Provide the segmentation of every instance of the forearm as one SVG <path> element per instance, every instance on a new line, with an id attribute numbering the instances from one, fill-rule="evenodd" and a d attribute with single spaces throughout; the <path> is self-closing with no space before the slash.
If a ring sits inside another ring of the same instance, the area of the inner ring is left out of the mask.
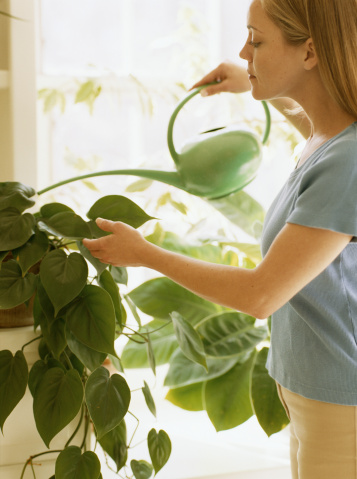
<path id="1" fill-rule="evenodd" d="M 263 301 L 263 296 L 259 282 L 256 277 L 256 270 L 246 269 L 210 263 L 188 257 L 165 250 L 154 245 L 150 244 L 145 249 L 145 258 L 142 262 L 143 266 L 157 271 L 189 290 L 203 298 L 210 301 L 245 313 L 259 318 L 261 309 L 260 306 Z"/>
<path id="2" fill-rule="evenodd" d="M 303 110 L 300 112 L 294 112 L 294 110 L 301 108 L 298 104 L 289 98 L 277 98 L 279 99 L 270 100 L 270 104 L 282 114 L 283 114 L 288 121 L 300 132 L 305 139 L 309 138 L 311 131 L 311 124 L 309 119 Z"/>

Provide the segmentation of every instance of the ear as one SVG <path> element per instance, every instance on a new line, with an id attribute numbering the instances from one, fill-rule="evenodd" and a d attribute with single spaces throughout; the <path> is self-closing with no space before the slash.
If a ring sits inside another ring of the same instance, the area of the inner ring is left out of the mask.
<path id="1" fill-rule="evenodd" d="M 318 64 L 318 60 L 315 48 L 313 42 L 311 38 L 310 38 L 305 42 L 304 47 L 304 69 L 307 70 L 311 70 Z"/>

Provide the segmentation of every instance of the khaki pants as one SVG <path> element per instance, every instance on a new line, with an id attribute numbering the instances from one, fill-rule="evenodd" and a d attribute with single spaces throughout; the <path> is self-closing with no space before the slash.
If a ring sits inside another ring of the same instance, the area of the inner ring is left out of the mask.
<path id="1" fill-rule="evenodd" d="M 278 384 L 278 394 L 285 408 L 291 423 L 290 451 L 292 475 L 293 479 L 357 479 L 357 406 L 345 406 L 322 402 L 305 398 L 284 388 Z"/>

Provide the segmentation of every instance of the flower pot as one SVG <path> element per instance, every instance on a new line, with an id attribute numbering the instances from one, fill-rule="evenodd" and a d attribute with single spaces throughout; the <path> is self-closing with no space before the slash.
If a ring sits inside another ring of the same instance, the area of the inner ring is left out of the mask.
<path id="1" fill-rule="evenodd" d="M 19 479 L 26 460 L 31 456 L 48 450 L 37 431 L 33 414 L 33 397 L 27 388 L 25 395 L 4 423 L 3 436 L 0 432 L 0 477 L 4 479 Z M 14 353 L 27 343 L 39 335 L 39 333 L 34 333 L 33 326 L 0 329 L 0 350 L 7 349 Z M 44 455 L 34 460 L 34 467 L 37 479 L 48 479 L 55 473 L 55 462 L 58 454 L 53 453 Z M 62 449 L 76 427 L 79 418 L 75 418 L 70 425 L 59 433 L 51 442 L 51 449 Z M 39 358 L 37 350 L 39 341 L 35 341 L 23 350 L 30 369 Z M 28 466 L 23 479 L 33 479 L 32 469 Z M 83 435 L 80 430 L 77 441 L 73 441 L 72 445 L 80 445 Z"/>

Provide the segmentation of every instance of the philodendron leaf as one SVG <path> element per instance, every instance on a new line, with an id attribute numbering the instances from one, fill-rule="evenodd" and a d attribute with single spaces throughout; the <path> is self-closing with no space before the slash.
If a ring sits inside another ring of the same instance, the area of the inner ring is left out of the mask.
<path id="1" fill-rule="evenodd" d="M 86 216 L 91 220 L 95 220 L 99 217 L 110 220 L 123 222 L 135 228 L 137 228 L 153 218 L 145 213 L 140 207 L 126 197 L 115 195 L 109 195 L 100 199 L 92 206 Z"/>
<path id="2" fill-rule="evenodd" d="M 60 309 L 72 301 L 83 289 L 87 282 L 88 270 L 87 264 L 83 257 L 78 253 L 72 253 L 67 256 L 63 250 L 58 249 L 52 251 L 45 256 L 41 264 L 40 271 L 40 275 L 41 281 L 51 301 L 55 308 L 55 314 L 56 316 Z"/>
<path id="3" fill-rule="evenodd" d="M 0 351 L 0 425 L 2 432 L 3 430 L 4 422 L 24 395 L 26 390 L 28 377 L 28 366 L 26 360 L 22 351 L 17 351 L 14 356 L 9 350 Z"/>
<path id="4" fill-rule="evenodd" d="M 24 245 L 33 234 L 34 234 L 36 221 L 33 215 L 28 213 L 22 214 L 15 208 L 8 208 L 0 211 L 0 251 L 9 251 Z"/>
<path id="5" fill-rule="evenodd" d="M 29 300 L 35 291 L 38 277 L 31 273 L 23 276 L 22 271 L 18 263 L 13 259 L 2 264 L 0 272 L 0 309 L 8 309 L 19 305 Z"/>
<path id="6" fill-rule="evenodd" d="M 275 382 L 269 375 L 265 365 L 267 360 L 268 348 L 261 349 L 256 358 L 252 375 L 251 393 L 254 411 L 261 426 L 268 436 L 269 436 L 281 430 L 288 425 L 289 421 L 284 408 L 278 396 Z"/>
<path id="7" fill-rule="evenodd" d="M 217 357 L 226 358 L 233 357 L 245 352 L 253 350 L 257 345 L 267 337 L 268 331 L 265 326 L 255 327 L 255 318 L 239 312 L 230 311 L 217 314 L 208 317 L 203 320 L 197 325 L 196 330 L 202 339 L 205 352 L 208 357 Z"/>
<path id="8" fill-rule="evenodd" d="M 167 394 L 165 398 L 173 404 L 183 409 L 190 411 L 201 411 L 205 409 L 203 403 L 203 398 L 204 384 L 206 383 L 200 382 L 202 383 L 197 383 L 186 386 L 180 388 L 170 389 Z"/>
<path id="9" fill-rule="evenodd" d="M 93 238 L 89 227 L 85 221 L 81 217 L 70 211 L 63 211 L 47 218 L 41 218 L 41 221 L 39 223 L 39 228 L 48 231 L 48 232 L 57 236 L 74 239 Z"/>
<path id="10" fill-rule="evenodd" d="M 142 389 L 145 400 L 148 407 L 152 414 L 156 417 L 156 407 L 150 390 L 149 387 L 145 381 L 144 382 L 144 386 Z"/>
<path id="11" fill-rule="evenodd" d="M 164 385 L 172 388 L 181 387 L 209 380 L 223 375 L 236 365 L 240 358 L 239 357 L 224 359 L 207 358 L 208 371 L 202 366 L 189 360 L 182 352 L 181 350 L 177 350 L 173 355 L 170 361 L 170 366 L 164 382 Z"/>
<path id="12" fill-rule="evenodd" d="M 148 433 L 148 447 L 150 456 L 156 475 L 159 471 L 167 462 L 170 456 L 171 452 L 171 442 L 169 437 L 165 431 L 160 430 L 158 434 L 154 428 Z"/>
<path id="13" fill-rule="evenodd" d="M 79 341 L 95 351 L 117 355 L 114 348 L 115 332 L 115 314 L 113 304 L 108 293 L 98 286 L 92 285 L 86 285 L 74 302 L 68 308 L 66 314 L 69 329 Z"/>
<path id="14" fill-rule="evenodd" d="M 250 385 L 252 369 L 255 357 L 254 352 L 245 363 L 237 365 L 224 375 L 210 381 L 206 382 L 204 395 L 205 399 L 205 407 L 209 417 L 217 431 L 227 430 L 235 427 L 243 423 L 253 415 L 253 412 L 250 400 Z"/>
<path id="15" fill-rule="evenodd" d="M 67 323 L 66 333 L 66 337 L 67 343 L 69 348 L 75 355 L 90 371 L 94 371 L 97 367 L 101 366 L 107 357 L 106 353 L 96 351 L 93 349 L 80 342 L 69 329 Z"/>
<path id="16" fill-rule="evenodd" d="M 107 369 L 103 367 L 99 367 L 88 378 L 85 389 L 85 395 L 87 406 L 96 430 L 98 439 L 102 438 L 106 434 L 117 426 L 121 422 L 128 410 L 131 396 L 130 391 L 125 379 L 118 374 L 114 374 L 110 377 Z"/>
<path id="17" fill-rule="evenodd" d="M 149 334 L 147 338 L 148 340 L 146 344 L 147 354 L 149 364 L 155 376 L 156 374 L 156 361 L 154 352 L 150 336 Z"/>
<path id="18" fill-rule="evenodd" d="M 205 354 L 202 342 L 200 337 L 193 327 L 179 314 L 174 311 L 171 315 L 173 323 L 174 329 L 180 348 L 187 358 L 203 366 L 207 371 L 207 366 Z"/>
<path id="19" fill-rule="evenodd" d="M 83 399 L 83 386 L 79 375 L 77 371 L 73 369 L 65 372 L 60 368 L 55 367 L 48 370 L 45 374 L 35 390 L 33 407 L 36 424 L 39 433 L 47 447 L 49 447 L 50 441 L 66 426 L 74 419 L 80 409 Z"/>
<path id="20" fill-rule="evenodd" d="M 127 433 L 126 424 L 124 418 L 117 426 L 102 437 L 98 441 L 101 446 L 106 453 L 113 459 L 117 467 L 117 473 L 126 463 L 128 454 L 127 437 Z"/>
<path id="21" fill-rule="evenodd" d="M 28 199 L 36 194 L 35 190 L 32 188 L 17 182 L 2 182 L 0 185 L 0 211 L 10 207 L 15 208 L 20 212 L 22 212 L 26 209 L 29 208 L 35 204 L 35 201 Z"/>
<path id="22" fill-rule="evenodd" d="M 82 242 L 78 241 L 77 246 L 79 250 L 83 257 L 89 261 L 95 268 L 97 271 L 98 275 L 101 275 L 102 273 L 109 266 L 106 264 L 101 262 L 99 259 L 95 258 L 83 244 Z"/>
<path id="23" fill-rule="evenodd" d="M 99 277 L 98 282 L 101 287 L 108 292 L 112 300 L 117 320 L 120 322 L 121 318 L 121 300 L 117 283 L 114 280 L 111 274 L 108 270 L 104 270 Z"/>
<path id="24" fill-rule="evenodd" d="M 55 470 L 55 475 L 56 479 L 99 479 L 101 472 L 100 462 L 96 454 L 91 451 L 87 451 L 82 454 L 80 448 L 76 446 L 69 446 L 60 453 L 56 461 Z"/>
<path id="25" fill-rule="evenodd" d="M 123 284 L 127 285 L 128 281 L 128 273 L 126 268 L 124 267 L 119 267 L 111 266 L 109 270 L 113 278 L 116 283 Z"/>
<path id="26" fill-rule="evenodd" d="M 144 460 L 136 461 L 138 460 L 132 460 L 130 464 L 133 473 L 136 479 L 148 479 L 152 476 L 153 468 L 151 464 Z"/>
<path id="27" fill-rule="evenodd" d="M 37 230 L 24 245 L 18 249 L 13 253 L 15 257 L 18 257 L 18 261 L 23 272 L 26 273 L 29 269 L 32 266 L 42 259 L 48 248 L 49 244 L 47 236 L 44 232 Z"/>
<path id="28" fill-rule="evenodd" d="M 41 207 L 40 212 L 41 216 L 47 218 L 49 218 L 59 213 L 66 212 L 70 212 L 74 213 L 74 211 L 69 207 L 68 206 L 61 203 L 48 203 Z"/>
<path id="29" fill-rule="evenodd" d="M 28 385 L 31 393 L 33 397 L 37 388 L 45 374 L 50 368 L 47 362 L 41 359 L 40 359 L 34 363 L 30 371 L 28 381 Z"/>

